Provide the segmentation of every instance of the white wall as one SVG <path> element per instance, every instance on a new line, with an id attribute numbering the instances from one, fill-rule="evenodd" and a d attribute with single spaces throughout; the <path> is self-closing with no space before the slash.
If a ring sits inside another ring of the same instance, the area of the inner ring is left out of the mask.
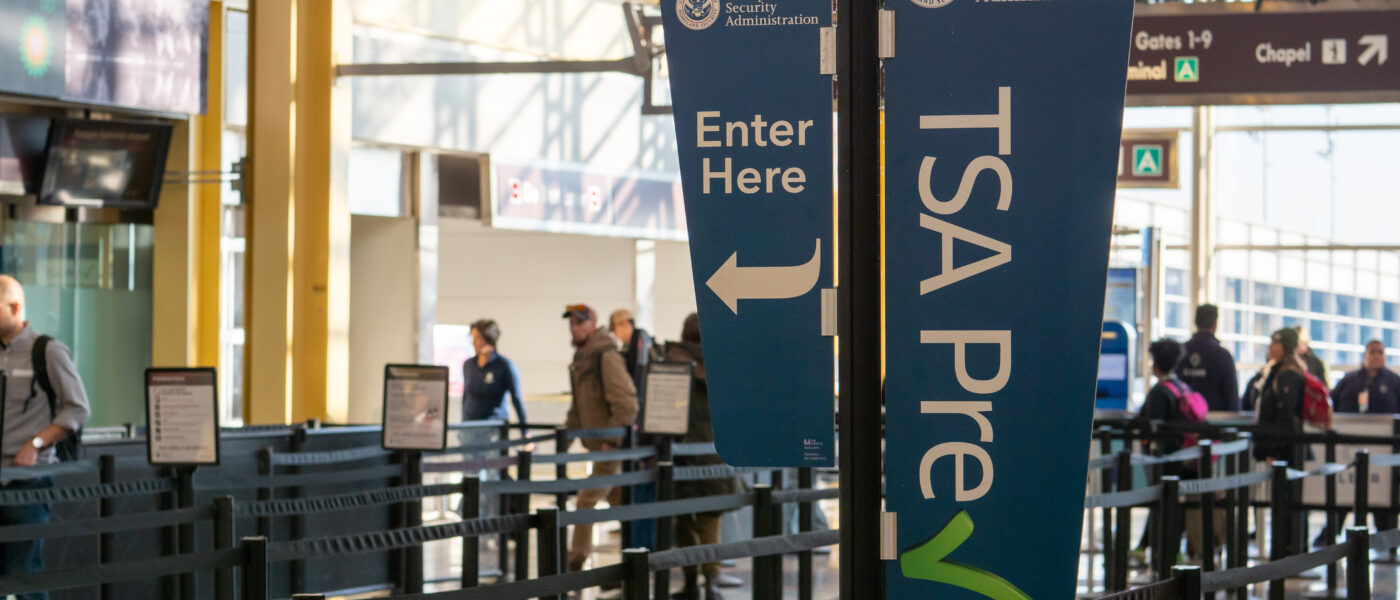
<path id="1" fill-rule="evenodd" d="M 573 353 L 567 328 L 561 315 L 566 304 L 584 302 L 596 309 L 602 322 L 613 309 L 625 307 L 635 311 L 636 250 L 634 240 L 505 230 L 486 228 L 476 221 L 442 218 L 440 232 L 438 324 L 467 325 L 479 318 L 495 318 L 502 330 L 498 351 L 513 360 L 521 371 L 525 396 L 568 392 L 567 365 Z M 656 325 L 663 338 L 677 338 L 684 315 L 694 310 L 688 252 L 684 243 L 658 243 L 656 270 Z"/>
<path id="2" fill-rule="evenodd" d="M 390 363 L 414 363 L 416 352 L 416 221 L 412 219 L 352 215 L 351 256 L 351 298 L 349 382 L 349 421 L 356 424 L 379 423 L 382 416 L 382 390 L 384 365 Z"/>

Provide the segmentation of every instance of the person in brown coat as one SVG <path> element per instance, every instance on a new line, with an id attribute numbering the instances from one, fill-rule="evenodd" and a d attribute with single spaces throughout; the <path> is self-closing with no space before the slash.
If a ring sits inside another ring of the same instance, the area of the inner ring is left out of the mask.
<path id="1" fill-rule="evenodd" d="M 689 401 L 687 431 L 679 441 L 685 443 L 702 443 L 715 441 L 709 408 L 706 375 L 697 315 L 693 312 L 684 320 L 680 342 L 668 343 L 665 360 L 673 362 L 687 362 L 693 364 L 691 394 Z M 715 544 L 719 542 L 721 512 L 711 512 L 676 516 L 676 543 L 681 547 Z M 737 477 L 729 476 L 724 478 L 676 482 L 674 490 L 677 499 L 735 494 L 741 490 L 741 484 Z M 705 578 L 705 600 L 719 600 L 720 596 L 714 588 L 719 575 L 719 564 L 706 562 L 703 567 Z M 685 588 L 676 596 L 682 599 L 695 600 L 700 597 L 696 567 L 685 567 Z M 716 454 L 677 457 L 676 466 L 701 466 L 724 464 Z"/>
<path id="2" fill-rule="evenodd" d="M 562 317 L 568 319 L 572 341 L 576 351 L 569 367 L 572 397 L 565 425 L 569 430 L 630 427 L 634 424 L 638 410 L 637 391 L 618 348 L 618 342 L 607 330 L 597 328 L 597 313 L 585 304 L 575 304 L 567 307 Z M 570 570 L 581 570 L 592 551 L 592 524 L 575 525 L 568 558 Z M 621 488 L 606 487 L 578 491 L 575 510 L 591 509 L 605 496 L 614 507 L 620 504 Z M 592 462 L 590 478 L 618 474 L 622 468 L 619 461 Z M 621 440 L 617 438 L 581 439 L 585 448 L 591 451 L 616 450 Z"/>

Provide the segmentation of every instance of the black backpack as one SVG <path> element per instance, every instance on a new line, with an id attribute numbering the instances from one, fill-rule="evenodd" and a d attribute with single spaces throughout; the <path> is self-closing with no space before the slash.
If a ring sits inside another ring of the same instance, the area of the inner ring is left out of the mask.
<path id="1" fill-rule="evenodd" d="M 46 394 L 48 401 L 50 415 L 51 419 L 55 418 L 57 413 L 57 398 L 49 376 L 46 353 L 47 347 L 53 337 L 46 335 L 41 335 L 36 338 L 32 347 L 32 366 L 34 373 L 31 383 L 29 399 L 36 395 L 36 386 Z M 82 459 L 85 453 L 85 449 L 81 441 L 82 427 L 54 444 L 55 452 L 59 461 L 64 462 L 74 461 Z"/>

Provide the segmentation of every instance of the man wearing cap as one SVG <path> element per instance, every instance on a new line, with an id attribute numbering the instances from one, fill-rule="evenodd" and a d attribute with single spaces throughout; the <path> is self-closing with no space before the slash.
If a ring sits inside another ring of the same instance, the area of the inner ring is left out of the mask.
<path id="1" fill-rule="evenodd" d="M 1185 357 L 1177 368 L 1177 373 L 1181 380 L 1204 397 L 1211 411 L 1238 411 L 1240 407 L 1239 391 L 1234 358 L 1220 343 L 1215 334 L 1218 322 L 1218 308 L 1211 304 L 1204 304 L 1198 307 L 1195 317 L 1197 332 L 1184 346 Z"/>
<path id="2" fill-rule="evenodd" d="M 637 391 L 618 347 L 618 342 L 608 331 L 597 327 L 597 313 L 584 303 L 567 306 L 562 316 L 568 320 L 572 343 L 577 350 L 569 367 L 572 397 L 565 424 L 566 429 L 630 428 L 636 419 L 638 408 Z M 575 525 L 568 558 L 570 570 L 581 570 L 592 551 L 592 524 Z M 611 505 L 620 504 L 621 488 L 606 487 L 578 491 L 575 510 L 592 509 L 600 499 L 607 497 Z M 616 474 L 622 469 L 620 461 L 601 461 L 592 463 L 590 477 L 598 477 Z M 616 449 L 621 441 L 617 438 L 581 439 L 584 447 L 591 451 L 604 451 Z"/>

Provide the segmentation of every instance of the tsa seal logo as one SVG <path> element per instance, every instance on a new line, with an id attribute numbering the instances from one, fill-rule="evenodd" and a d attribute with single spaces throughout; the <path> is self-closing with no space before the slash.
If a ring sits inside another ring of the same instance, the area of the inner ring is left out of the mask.
<path id="1" fill-rule="evenodd" d="M 720 13 L 720 0 L 676 0 L 676 13 L 681 24 L 692 30 L 704 30 L 716 22 Z"/>
<path id="2" fill-rule="evenodd" d="M 949 4 L 954 0 L 909 0 L 919 6 L 926 8 L 938 8 Z"/>

